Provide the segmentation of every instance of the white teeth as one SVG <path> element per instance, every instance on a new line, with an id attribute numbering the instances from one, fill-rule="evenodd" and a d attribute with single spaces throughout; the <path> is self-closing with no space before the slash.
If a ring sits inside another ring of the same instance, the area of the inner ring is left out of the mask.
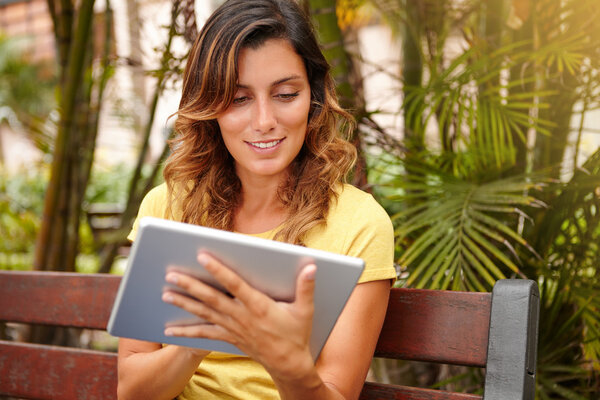
<path id="1" fill-rule="evenodd" d="M 281 140 L 280 138 L 279 140 L 275 140 L 270 142 L 247 142 L 251 145 L 255 147 L 263 149 L 268 148 L 274 147 L 275 146 L 282 141 Z"/>

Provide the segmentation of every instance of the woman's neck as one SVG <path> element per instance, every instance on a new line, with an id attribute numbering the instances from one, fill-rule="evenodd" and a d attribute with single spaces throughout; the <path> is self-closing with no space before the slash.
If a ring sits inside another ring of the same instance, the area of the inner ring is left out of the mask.
<path id="1" fill-rule="evenodd" d="M 275 180 L 254 180 L 250 182 L 247 180 L 242 180 L 242 192 L 241 201 L 236 211 L 234 219 L 234 229 L 239 232 L 252 234 L 265 232 L 275 228 L 282 224 L 287 217 L 287 212 L 278 195 L 278 191 L 280 182 Z"/>

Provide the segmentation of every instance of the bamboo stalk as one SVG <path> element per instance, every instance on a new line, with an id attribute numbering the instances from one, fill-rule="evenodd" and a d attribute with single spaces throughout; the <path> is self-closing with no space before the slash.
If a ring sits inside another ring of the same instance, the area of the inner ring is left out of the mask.
<path id="1" fill-rule="evenodd" d="M 68 195 L 64 193 L 65 189 L 70 187 L 67 168 L 74 166 L 69 162 L 71 157 L 68 151 L 71 141 L 72 129 L 76 95 L 82 80 L 83 66 L 83 56 L 87 40 L 90 34 L 94 0 L 83 0 L 78 14 L 76 31 L 69 55 L 68 65 L 64 69 L 68 72 L 64 76 L 69 77 L 62 86 L 60 103 L 61 109 L 61 117 L 55 143 L 50 179 L 44 201 L 44 208 L 42 216 L 42 222 L 36 245 L 34 264 L 34 269 L 51 269 L 60 268 L 61 262 L 64 256 L 63 246 L 65 231 L 59 227 L 65 226 L 67 211 L 65 207 Z M 57 19 L 64 32 L 64 25 L 69 18 L 68 14 Z M 69 2 L 63 0 L 63 5 Z"/>
<path id="2" fill-rule="evenodd" d="M 354 92 L 349 79 L 351 69 L 350 64 L 349 57 L 345 50 L 344 43 L 344 37 L 338 24 L 336 12 L 336 0 L 309 0 L 308 2 L 311 12 L 311 16 L 316 29 L 318 38 L 322 46 L 323 53 L 332 67 L 331 73 L 336 83 L 336 90 L 340 99 L 341 105 L 345 108 L 354 108 L 356 104 L 353 99 Z"/>
<path id="3" fill-rule="evenodd" d="M 410 23 L 405 23 L 402 38 L 402 63 L 403 85 L 404 98 L 406 99 L 411 87 L 418 87 L 422 85 L 423 65 L 422 51 L 420 47 L 420 28 L 421 24 L 419 10 L 419 3 L 411 0 L 404 0 L 405 12 Z M 419 117 L 413 118 L 407 118 L 408 111 L 412 106 L 412 102 L 406 100 L 403 104 L 404 118 L 404 132 L 405 142 L 411 149 L 421 149 L 424 147 L 423 122 Z"/>
<path id="4" fill-rule="evenodd" d="M 345 36 L 339 26 L 336 11 L 336 0 L 309 0 L 308 4 L 313 22 L 325 57 L 332 67 L 331 73 L 336 85 L 336 90 L 341 106 L 346 109 L 352 110 L 359 121 L 365 113 L 365 102 L 361 95 L 362 88 L 353 87 L 351 76 L 353 69 L 353 62 L 345 48 Z M 362 149 L 361 139 L 357 128 L 350 139 L 358 151 L 358 159 L 353 172 L 352 184 L 365 189 L 368 185 L 366 172 L 367 166 Z"/>

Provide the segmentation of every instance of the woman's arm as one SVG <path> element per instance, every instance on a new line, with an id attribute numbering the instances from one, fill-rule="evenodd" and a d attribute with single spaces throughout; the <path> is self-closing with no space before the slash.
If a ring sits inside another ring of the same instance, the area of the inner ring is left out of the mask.
<path id="1" fill-rule="evenodd" d="M 326 382 L 339 382 L 337 387 L 348 398 L 358 398 L 366 378 L 385 317 L 390 293 L 391 280 L 380 280 L 363 283 L 358 285 L 338 321 L 331 335 L 334 339 L 330 341 L 331 345 L 325 346 L 324 352 L 316 364 Z M 351 370 L 347 370 L 347 363 L 357 363 Z"/>
<path id="2" fill-rule="evenodd" d="M 203 253 L 197 260 L 234 296 L 232 298 L 190 276 L 172 272 L 167 275 L 167 281 L 183 289 L 199 301 L 175 292 L 165 292 L 163 299 L 213 323 L 190 326 L 170 327 L 165 331 L 167 335 L 198 337 L 223 340 L 232 343 L 265 367 L 272 377 L 283 399 L 353 399 L 358 397 L 365 378 L 385 315 L 390 285 L 389 281 L 378 281 L 361 284 L 356 287 L 329 338 L 315 366 L 309 350 L 309 343 L 314 305 L 313 299 L 316 267 L 310 264 L 298 275 L 295 301 L 291 303 L 275 302 L 267 296 L 251 287 L 232 271 L 215 259 Z"/>
<path id="3" fill-rule="evenodd" d="M 316 371 L 318 378 L 311 378 L 316 382 L 321 381 L 324 387 L 319 387 L 318 391 L 302 393 L 298 390 L 302 387 L 310 388 L 311 384 L 301 384 L 290 382 L 279 382 L 274 378 L 283 399 L 310 398 L 321 399 L 358 399 L 367 374 L 385 315 L 389 296 L 390 286 L 390 280 L 380 280 L 357 285 L 336 324 L 316 363 Z"/>
<path id="4" fill-rule="evenodd" d="M 209 352 L 201 350 L 172 345 L 163 348 L 160 344 L 130 339 L 121 338 L 119 342 L 118 359 L 118 399 L 173 399 L 181 392 L 192 376 L 203 358 Z"/>

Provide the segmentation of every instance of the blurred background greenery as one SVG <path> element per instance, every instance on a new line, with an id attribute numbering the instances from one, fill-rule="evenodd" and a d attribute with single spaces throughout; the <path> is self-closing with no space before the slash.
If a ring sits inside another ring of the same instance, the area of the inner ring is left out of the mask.
<path id="1" fill-rule="evenodd" d="M 312 17 L 333 71 L 342 104 L 352 111 L 359 123 L 352 139 L 362 155 L 351 179 L 354 184 L 372 192 L 388 211 L 395 225 L 399 286 L 488 292 L 498 278 L 517 277 L 537 280 L 541 290 L 541 310 L 537 387 L 538 399 L 594 399 L 600 392 L 600 287 L 597 276 L 600 259 L 600 29 L 600 2 L 593 0 L 306 0 L 301 2 Z M 24 136 L 42 155 L 15 172 L 0 157 L 0 268 L 120 273 L 127 252 L 123 242 L 143 195 L 161 179 L 161 165 L 168 152 L 164 141 L 172 134 L 157 110 L 167 91 L 176 89 L 188 49 L 203 18 L 199 2 L 207 13 L 220 2 L 152 1 L 167 10 L 168 22 L 155 28 L 161 39 L 142 50 L 141 3 L 134 1 L 46 1 L 56 45 L 53 58 L 37 62 L 18 35 L 0 34 L 0 126 Z M 375 379 L 386 382 L 418 381 L 423 386 L 460 388 L 480 394 L 482 371 L 375 360 L 371 371 Z M 107 113 L 132 128 L 135 139 L 127 162 L 109 163 L 98 157 L 103 117 Z M 120 89 L 119 68 L 135 68 L 129 80 L 143 78 L 144 95 L 133 102 L 111 100 L 111 94 Z M 114 24 L 123 8 L 128 15 L 129 51 L 124 53 Z M 108 235 L 98 236 L 92 217 L 109 216 Z M 0 17 L 12 6 L 22 1 L 0 1 Z M 151 138 L 157 125 L 162 132 L 157 145 Z M 0 135 L 0 151 L 10 151 Z M 143 61 L 149 53 L 154 62 Z"/>

